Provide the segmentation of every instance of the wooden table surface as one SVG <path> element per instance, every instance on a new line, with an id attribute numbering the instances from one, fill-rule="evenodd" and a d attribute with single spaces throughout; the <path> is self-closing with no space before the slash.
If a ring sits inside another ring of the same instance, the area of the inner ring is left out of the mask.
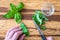
<path id="1" fill-rule="evenodd" d="M 16 26 L 20 24 L 16 24 L 17 23 L 13 20 L 15 19 L 7 19 L 2 17 L 9 9 L 9 5 L 10 3 L 14 3 L 16 6 L 19 2 L 23 2 L 25 5 L 25 7 L 23 11 L 22 10 L 23 20 L 21 20 L 25 23 L 28 28 L 29 32 L 30 32 L 30 36 L 29 37 L 25 37 L 25 40 L 42 40 L 40 36 L 39 35 L 38 31 L 35 26 L 31 18 L 34 13 L 34 10 L 38 10 L 39 9 L 40 11 L 41 7 L 41 4 L 44 4 L 46 2 L 52 3 L 54 5 L 55 9 L 54 15 L 53 15 L 49 17 L 48 16 L 49 20 L 46 22 L 45 26 L 46 24 L 47 30 L 43 31 L 46 36 L 46 37 L 51 36 L 53 36 L 53 39 L 56 40 L 60 40 L 60 0 L 49 0 L 51 1 L 47 0 L 49 1 L 45 0 L 0 0 L 0 40 L 4 40 L 7 30 L 15 26 L 16 25 Z"/>

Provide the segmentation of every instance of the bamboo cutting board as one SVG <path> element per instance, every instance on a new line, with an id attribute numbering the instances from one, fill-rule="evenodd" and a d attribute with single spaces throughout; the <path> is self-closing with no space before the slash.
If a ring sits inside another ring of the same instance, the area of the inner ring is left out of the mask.
<path id="1" fill-rule="evenodd" d="M 2 17 L 9 9 L 9 5 L 10 3 L 14 3 L 16 6 L 19 2 L 23 2 L 25 5 L 25 7 L 23 11 L 22 10 L 23 20 L 21 20 L 25 23 L 28 28 L 29 32 L 30 32 L 30 36 L 29 37 L 25 37 L 25 40 L 42 40 L 40 36 L 39 35 L 38 31 L 35 26 L 31 18 L 34 13 L 34 10 L 40 10 L 41 8 L 41 4 L 42 4 L 44 3 L 49 1 L 45 0 L 0 0 L 0 40 L 4 40 L 7 30 L 8 30 L 13 27 L 18 25 L 20 24 L 15 24 L 17 23 L 13 20 L 15 19 L 6 19 Z M 60 0 L 50 0 L 50 4 L 51 2 L 53 4 L 55 8 L 55 12 L 54 15 L 53 15 L 47 18 L 49 18 L 50 19 L 46 22 L 45 26 L 46 24 L 47 30 L 43 31 L 46 36 L 46 37 L 51 36 L 53 36 L 53 39 L 56 40 L 60 40 Z"/>

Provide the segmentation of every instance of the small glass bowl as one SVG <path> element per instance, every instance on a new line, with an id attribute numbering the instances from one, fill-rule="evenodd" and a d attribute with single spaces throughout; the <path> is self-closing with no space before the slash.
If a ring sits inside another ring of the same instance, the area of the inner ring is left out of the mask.
<path id="1" fill-rule="evenodd" d="M 49 16 L 53 15 L 54 11 L 54 5 L 53 5 L 50 3 L 46 3 L 41 6 L 41 11 L 42 11 L 44 15 Z"/>

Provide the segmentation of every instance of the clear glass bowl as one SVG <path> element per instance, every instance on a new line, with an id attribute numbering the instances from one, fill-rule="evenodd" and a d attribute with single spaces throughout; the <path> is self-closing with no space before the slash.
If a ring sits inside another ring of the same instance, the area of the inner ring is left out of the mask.
<path id="1" fill-rule="evenodd" d="M 46 3 L 41 6 L 41 11 L 42 11 L 44 15 L 49 16 L 53 15 L 54 11 L 54 5 L 53 5 L 50 3 Z"/>

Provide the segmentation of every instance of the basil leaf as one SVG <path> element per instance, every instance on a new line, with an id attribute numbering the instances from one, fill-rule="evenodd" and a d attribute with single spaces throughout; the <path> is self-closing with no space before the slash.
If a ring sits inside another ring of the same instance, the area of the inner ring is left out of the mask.
<path id="1" fill-rule="evenodd" d="M 20 26 L 22 29 L 23 33 L 27 36 L 29 36 L 29 32 L 25 24 L 23 23 L 21 23 Z"/>
<path id="2" fill-rule="evenodd" d="M 36 17 L 39 22 L 40 22 L 40 26 L 42 24 L 42 20 L 43 19 L 39 18 L 39 14 L 37 12 Z"/>
<path id="3" fill-rule="evenodd" d="M 34 15 L 33 14 L 32 19 L 35 19 L 36 17 L 36 15 Z"/>
<path id="4" fill-rule="evenodd" d="M 22 17 L 20 13 L 16 13 L 14 16 L 15 21 L 18 23 L 20 23 L 22 19 Z"/>
<path id="5" fill-rule="evenodd" d="M 42 21 L 42 25 L 46 24 L 44 23 L 46 22 Z"/>
<path id="6" fill-rule="evenodd" d="M 2 17 L 8 18 L 8 19 L 13 17 L 14 15 L 13 11 L 10 10 L 6 13 L 8 14 L 6 14 Z"/>
<path id="7" fill-rule="evenodd" d="M 45 20 L 48 20 L 48 18 L 44 15 L 43 14 L 41 11 L 35 11 L 35 13 L 32 17 L 32 20 L 33 18 L 35 22 L 39 25 L 40 25 L 41 29 L 43 30 L 47 29 L 45 28 L 47 27 L 43 26 L 45 24 Z"/>
<path id="8" fill-rule="evenodd" d="M 43 20 L 46 20 L 47 22 L 48 18 L 44 15 L 42 16 Z"/>
<path id="9" fill-rule="evenodd" d="M 21 2 L 16 6 L 18 7 L 16 7 L 18 11 L 20 11 L 24 8 L 24 4 Z"/>
<path id="10" fill-rule="evenodd" d="M 35 11 L 35 14 L 38 14 L 40 18 L 43 16 L 42 12 L 40 11 Z"/>
<path id="11" fill-rule="evenodd" d="M 39 27 L 42 29 L 40 30 L 46 30 L 46 27 L 44 26 Z"/>
<path id="12" fill-rule="evenodd" d="M 46 22 L 48 19 L 49 18 L 45 18 Z"/>
<path id="13" fill-rule="evenodd" d="M 40 24 L 36 17 L 36 15 L 33 15 L 32 18 L 38 25 Z"/>
<path id="14" fill-rule="evenodd" d="M 18 11 L 15 5 L 11 3 L 10 2 L 10 7 L 13 12 L 17 13 Z"/>

